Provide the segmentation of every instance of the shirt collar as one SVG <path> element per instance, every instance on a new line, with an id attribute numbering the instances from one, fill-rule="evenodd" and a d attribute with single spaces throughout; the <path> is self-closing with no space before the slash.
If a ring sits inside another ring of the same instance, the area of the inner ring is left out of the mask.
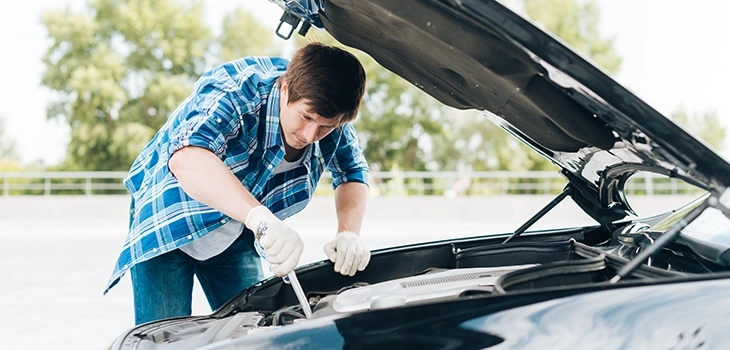
<path id="1" fill-rule="evenodd" d="M 277 83 L 275 83 L 270 93 L 268 100 L 265 118 L 265 148 L 268 149 L 274 147 L 278 147 L 283 149 L 283 142 L 280 130 L 280 91 Z"/>

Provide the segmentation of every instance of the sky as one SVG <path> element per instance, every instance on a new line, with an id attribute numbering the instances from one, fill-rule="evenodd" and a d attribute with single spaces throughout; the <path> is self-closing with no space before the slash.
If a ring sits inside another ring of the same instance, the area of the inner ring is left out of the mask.
<path id="1" fill-rule="evenodd" d="M 602 12 L 600 27 L 603 36 L 614 36 L 616 50 L 624 60 L 620 71 L 614 78 L 664 115 L 669 115 L 681 105 L 691 113 L 715 109 L 725 126 L 730 127 L 730 89 L 724 84 L 730 81 L 730 65 L 725 61 L 730 55 L 730 22 L 727 18 L 730 3 L 714 0 L 681 1 L 677 0 L 596 0 Z M 0 107 L 0 115 L 6 119 L 7 136 L 14 140 L 23 163 L 42 161 L 46 166 L 62 162 L 69 139 L 69 128 L 63 122 L 46 120 L 45 109 L 51 93 L 40 84 L 43 67 L 41 58 L 49 44 L 46 31 L 38 22 L 42 11 L 70 6 L 74 9 L 82 9 L 84 0 L 29 0 L 17 2 L 3 2 L 0 6 Z M 281 12 L 277 6 L 265 0 L 207 0 L 205 20 L 214 30 L 225 13 L 240 5 L 252 11 L 262 23 L 273 28 L 278 22 Z M 730 152 L 730 144 L 724 147 Z"/>

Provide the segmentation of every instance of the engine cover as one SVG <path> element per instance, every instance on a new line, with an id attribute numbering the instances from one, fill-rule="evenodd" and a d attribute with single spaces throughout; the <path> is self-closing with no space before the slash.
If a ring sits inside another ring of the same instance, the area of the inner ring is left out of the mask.
<path id="1" fill-rule="evenodd" d="M 339 313 L 347 313 L 402 306 L 422 302 L 444 299 L 456 298 L 466 290 L 477 290 L 492 291 L 494 283 L 502 276 L 513 271 L 535 266 L 531 265 L 525 265 L 487 268 L 476 268 L 454 269 L 398 279 L 344 291 L 335 297 L 331 304 L 332 311 Z"/>

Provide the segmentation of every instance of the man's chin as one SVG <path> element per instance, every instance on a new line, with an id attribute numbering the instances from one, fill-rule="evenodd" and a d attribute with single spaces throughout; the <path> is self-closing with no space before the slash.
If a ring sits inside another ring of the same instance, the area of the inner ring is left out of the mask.
<path id="1" fill-rule="evenodd" d="M 296 142 L 289 142 L 286 140 L 283 141 L 289 146 L 289 147 L 297 150 L 301 150 L 308 146 L 308 144 L 307 143 L 303 143 L 297 140 L 294 141 Z"/>
<path id="2" fill-rule="evenodd" d="M 300 150 L 305 148 L 310 144 L 307 142 L 296 139 L 296 143 L 293 147 Z"/>

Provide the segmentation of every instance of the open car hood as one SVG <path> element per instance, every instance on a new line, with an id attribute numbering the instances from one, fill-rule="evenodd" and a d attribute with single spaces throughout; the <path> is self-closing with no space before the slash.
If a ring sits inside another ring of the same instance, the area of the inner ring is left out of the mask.
<path id="1" fill-rule="evenodd" d="M 650 171 L 681 179 L 717 194 L 723 193 L 730 182 L 730 165 L 707 146 L 624 88 L 599 68 L 576 53 L 559 39 L 543 31 L 496 1 L 480 0 L 376 0 L 372 1 L 338 0 L 309 0 L 293 1 L 271 0 L 287 10 L 290 16 L 305 20 L 306 24 L 324 29 L 342 43 L 366 52 L 382 65 L 445 104 L 460 109 L 481 109 L 490 119 L 562 168 L 562 173 L 577 190 L 570 195 L 593 218 L 602 223 L 620 219 L 633 212 L 624 199 L 621 189 L 629 176 L 638 171 Z"/>

